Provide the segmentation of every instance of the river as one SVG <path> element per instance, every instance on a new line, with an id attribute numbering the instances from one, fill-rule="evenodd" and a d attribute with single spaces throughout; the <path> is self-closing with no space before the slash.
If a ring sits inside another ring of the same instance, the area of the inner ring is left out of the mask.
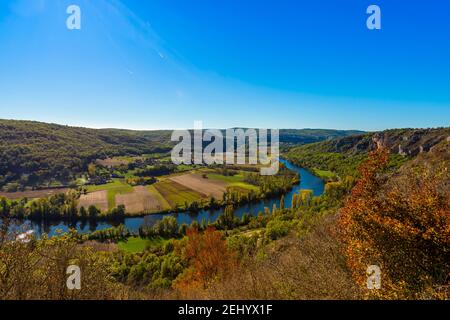
<path id="1" fill-rule="evenodd" d="M 196 213 L 186 212 L 163 214 L 152 214 L 142 217 L 134 217 L 126 218 L 123 222 L 126 228 L 132 232 L 137 232 L 142 225 L 151 225 L 165 216 L 170 215 L 175 217 L 180 225 L 184 223 L 189 224 L 196 219 L 200 224 L 203 220 L 211 222 L 215 221 L 223 211 L 223 208 L 214 210 L 202 210 Z M 107 222 L 87 223 L 80 222 L 69 224 L 64 222 L 51 224 L 45 223 L 39 223 L 28 221 L 21 226 L 28 230 L 32 229 L 38 237 L 44 232 L 51 236 L 55 235 L 57 230 L 67 231 L 71 228 L 76 228 L 79 232 L 84 233 L 96 230 L 100 230 L 112 227 L 113 225 Z M 309 189 L 313 191 L 314 196 L 318 196 L 322 194 L 324 189 L 324 184 L 322 180 L 303 168 L 298 167 L 283 159 L 279 160 L 289 169 L 300 174 L 301 179 L 299 184 L 294 185 L 291 191 L 284 195 L 286 207 L 290 206 L 293 195 L 297 193 L 302 189 Z M 256 215 L 267 207 L 271 210 L 275 203 L 279 208 L 281 196 L 279 197 L 262 200 L 259 202 L 245 205 L 238 207 L 235 211 L 236 217 L 241 217 L 246 213 Z"/>

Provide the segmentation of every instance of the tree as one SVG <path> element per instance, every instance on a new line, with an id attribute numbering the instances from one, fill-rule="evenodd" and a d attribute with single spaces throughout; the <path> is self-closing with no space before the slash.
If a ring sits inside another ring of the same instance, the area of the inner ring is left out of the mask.
<path id="1" fill-rule="evenodd" d="M 187 242 L 183 252 L 183 257 L 189 261 L 189 267 L 175 282 L 174 287 L 183 290 L 188 290 L 194 288 L 206 288 L 215 281 L 225 277 L 228 272 L 233 272 L 238 264 L 234 253 L 229 250 L 226 242 L 222 237 L 221 233 L 212 227 L 208 227 L 204 233 L 199 233 L 198 229 L 187 229 Z"/>
<path id="2" fill-rule="evenodd" d="M 89 164 L 88 167 L 88 174 L 92 177 L 94 177 L 96 174 L 96 169 L 97 169 L 95 165 L 96 164 Z"/>
<path id="3" fill-rule="evenodd" d="M 304 205 L 308 206 L 310 205 L 312 200 L 313 194 L 312 190 L 307 189 L 305 190 L 301 190 L 301 200 Z"/>
<path id="4" fill-rule="evenodd" d="M 90 205 L 88 208 L 88 214 L 90 218 L 96 218 L 99 212 L 99 210 L 94 205 Z"/>
<path id="5" fill-rule="evenodd" d="M 214 197 L 210 197 L 209 202 L 209 208 L 212 208 L 210 209 L 216 208 L 217 204 L 216 199 Z"/>
<path id="6" fill-rule="evenodd" d="M 280 210 L 283 210 L 284 208 L 284 201 L 285 203 L 284 199 L 284 195 L 282 195 L 280 201 Z"/>
<path id="7" fill-rule="evenodd" d="M 116 208 L 112 209 L 110 214 L 113 218 L 117 218 L 118 219 L 124 217 L 126 213 L 126 210 L 124 205 L 120 205 Z"/>
<path id="8" fill-rule="evenodd" d="M 223 213 L 219 216 L 216 223 L 218 227 L 218 228 L 227 230 L 228 229 L 233 229 L 236 223 L 236 219 L 234 213 L 234 209 L 232 205 L 228 205 L 225 209 Z"/>
<path id="9" fill-rule="evenodd" d="M 450 252 L 450 214 L 447 164 L 441 162 L 436 165 L 419 164 L 418 166 L 405 168 L 394 176 L 384 173 L 388 159 L 388 152 L 382 149 L 371 153 L 368 160 L 359 167 L 360 178 L 353 189 L 342 210 L 339 222 L 345 247 L 348 264 L 358 284 L 365 288 L 367 279 L 366 271 L 369 265 L 379 265 L 382 273 L 382 287 L 376 294 L 386 298 L 402 298 L 439 297 L 439 287 L 448 285 L 450 270 L 448 256 Z"/>
<path id="10" fill-rule="evenodd" d="M 172 216 L 166 216 L 161 220 L 157 221 L 154 227 L 155 232 L 159 235 L 165 237 L 172 237 L 176 235 L 178 231 L 179 227 L 176 218 Z"/>
<path id="11" fill-rule="evenodd" d="M 297 207 L 297 200 L 298 196 L 297 194 L 293 194 L 291 204 L 291 208 L 293 209 Z"/>
<path id="12" fill-rule="evenodd" d="M 80 213 L 81 218 L 86 218 L 88 214 L 84 206 L 81 206 L 79 210 L 79 215 Z"/>

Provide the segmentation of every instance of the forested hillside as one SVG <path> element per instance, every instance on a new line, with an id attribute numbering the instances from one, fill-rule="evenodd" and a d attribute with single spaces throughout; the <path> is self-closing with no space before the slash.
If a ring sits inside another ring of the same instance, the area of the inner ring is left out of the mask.
<path id="1" fill-rule="evenodd" d="M 75 179 L 77 174 L 86 171 L 89 163 L 95 159 L 118 155 L 135 155 L 154 152 L 163 152 L 171 150 L 166 141 L 170 141 L 170 133 L 166 131 L 150 131 L 146 132 L 111 129 L 90 129 L 73 127 L 29 121 L 0 120 L 0 188 L 9 182 L 18 182 L 22 185 L 33 186 L 46 182 L 55 181 L 66 183 Z"/>
<path id="2" fill-rule="evenodd" d="M 370 151 L 376 150 L 378 146 L 383 147 L 390 151 L 389 167 L 398 167 L 407 160 L 415 157 L 421 153 L 430 151 L 435 146 L 450 137 L 450 128 L 437 128 L 435 129 L 395 129 L 372 133 L 368 133 L 360 135 L 349 136 L 291 148 L 285 155 L 290 160 L 296 164 L 303 167 L 308 168 L 318 175 L 329 180 L 336 180 L 339 176 L 342 178 L 348 175 L 352 176 L 357 174 L 357 167 L 367 156 Z"/>
<path id="3" fill-rule="evenodd" d="M 103 159 L 114 156 L 132 156 L 152 153 L 169 152 L 174 144 L 170 141 L 171 131 L 167 130 L 153 131 L 138 131 L 114 129 L 93 129 L 74 127 L 30 121 L 0 120 L 0 190 L 11 182 L 20 188 L 64 184 L 68 184 L 87 171 L 88 164 L 97 159 Z M 304 144 L 359 133 L 358 131 L 327 130 L 317 129 L 305 129 L 301 130 L 280 130 L 280 143 L 293 144 Z"/>

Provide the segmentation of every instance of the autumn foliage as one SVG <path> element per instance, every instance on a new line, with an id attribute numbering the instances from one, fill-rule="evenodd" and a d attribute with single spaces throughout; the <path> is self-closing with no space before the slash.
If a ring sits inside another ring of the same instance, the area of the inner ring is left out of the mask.
<path id="1" fill-rule="evenodd" d="M 362 288 L 366 288 L 367 275 L 366 270 L 369 265 L 378 265 L 381 269 L 381 290 L 367 290 L 368 297 L 391 298 L 448 298 L 450 267 L 450 227 L 449 174 L 447 170 L 448 163 L 440 161 L 437 166 L 424 163 L 393 173 L 384 172 L 390 156 L 386 150 L 380 149 L 371 153 L 368 160 L 360 166 L 360 178 L 341 211 L 339 223 L 347 261 L 356 281 Z"/>
<path id="2" fill-rule="evenodd" d="M 181 290 L 191 290 L 197 288 L 206 288 L 211 284 L 217 280 L 222 280 L 228 273 L 234 271 L 237 265 L 237 260 L 234 254 L 228 249 L 227 244 L 221 233 L 212 227 L 208 227 L 202 234 L 195 228 L 191 228 L 187 230 L 187 242 L 182 250 L 184 258 L 189 261 L 189 267 L 179 279 L 175 282 L 174 287 Z"/>

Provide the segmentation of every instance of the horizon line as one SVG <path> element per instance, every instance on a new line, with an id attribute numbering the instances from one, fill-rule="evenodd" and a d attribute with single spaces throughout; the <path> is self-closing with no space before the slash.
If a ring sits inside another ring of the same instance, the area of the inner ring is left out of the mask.
<path id="1" fill-rule="evenodd" d="M 150 128 L 126 127 L 104 126 L 99 126 L 84 124 L 67 123 L 63 123 L 51 121 L 47 121 L 27 119 L 7 118 L 0 118 L 0 121 L 9 121 L 28 122 L 32 122 L 55 125 L 71 127 L 76 128 L 80 128 L 98 130 L 117 130 L 140 131 L 163 131 L 186 130 L 195 130 L 195 128 L 185 128 L 187 127 L 179 128 Z M 228 127 L 206 127 L 201 130 L 215 130 L 238 129 L 265 129 L 292 130 L 322 130 L 345 131 L 358 131 L 362 133 L 375 132 L 389 129 L 372 130 L 354 129 L 321 128 L 319 127 L 299 127 L 295 128 L 291 127 L 269 128 L 263 127 L 233 126 L 230 126 Z M 389 128 L 392 129 L 415 129 L 413 128 L 405 127 L 403 128 Z"/>

